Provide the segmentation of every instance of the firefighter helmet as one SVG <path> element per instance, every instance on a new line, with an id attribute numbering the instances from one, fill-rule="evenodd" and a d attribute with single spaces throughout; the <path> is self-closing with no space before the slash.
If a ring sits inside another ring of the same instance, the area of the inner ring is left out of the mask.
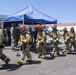
<path id="1" fill-rule="evenodd" d="M 57 27 L 56 24 L 53 24 L 52 26 L 52 30 L 53 29 Z"/>
<path id="2" fill-rule="evenodd" d="M 69 28 L 72 29 L 74 30 L 74 27 Z"/>
<path id="3" fill-rule="evenodd" d="M 25 30 L 26 26 L 24 25 L 20 25 L 19 28 L 21 30 Z"/>
<path id="4" fill-rule="evenodd" d="M 65 28 L 64 26 L 63 30 L 67 30 L 66 26 Z"/>
<path id="5" fill-rule="evenodd" d="M 38 29 L 42 28 L 42 24 L 37 24 L 36 27 Z"/>

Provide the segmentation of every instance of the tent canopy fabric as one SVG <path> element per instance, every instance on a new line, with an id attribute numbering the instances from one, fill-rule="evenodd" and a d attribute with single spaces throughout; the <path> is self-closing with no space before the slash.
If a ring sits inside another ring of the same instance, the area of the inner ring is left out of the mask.
<path id="1" fill-rule="evenodd" d="M 20 21 L 24 21 L 25 24 L 27 22 L 36 23 L 49 24 L 57 24 L 57 19 L 54 18 L 47 15 L 46 15 L 35 8 L 31 6 L 29 7 L 28 7 L 10 16 L 3 18 L 3 22 L 13 22 Z"/>

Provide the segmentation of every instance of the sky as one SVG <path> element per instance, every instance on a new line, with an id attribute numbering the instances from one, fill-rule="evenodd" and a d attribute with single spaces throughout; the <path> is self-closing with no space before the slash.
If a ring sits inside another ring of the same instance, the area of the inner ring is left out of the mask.
<path id="1" fill-rule="evenodd" d="M 27 7 L 32 6 L 36 8 L 38 10 L 47 15 L 56 19 L 57 19 L 57 22 L 60 23 L 71 23 L 76 22 L 76 0 L 1 0 L 0 3 L 0 14 L 5 15 L 10 15 L 15 13 Z"/>

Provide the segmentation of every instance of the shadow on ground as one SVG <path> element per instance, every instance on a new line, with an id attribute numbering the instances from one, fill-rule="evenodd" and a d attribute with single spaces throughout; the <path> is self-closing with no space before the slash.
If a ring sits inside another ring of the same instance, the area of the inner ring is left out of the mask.
<path id="1" fill-rule="evenodd" d="M 31 62 L 27 62 L 22 65 L 29 65 L 36 64 L 40 64 L 42 62 L 39 60 L 35 61 L 37 60 L 32 60 Z"/>
<path id="2" fill-rule="evenodd" d="M 2 70 L 13 71 L 18 69 L 22 66 L 18 66 L 17 64 L 3 64 L 1 68 L 0 66 L 0 70 Z"/>
<path id="3" fill-rule="evenodd" d="M 70 55 L 71 54 L 72 55 L 76 55 L 76 51 L 72 50 L 70 53 L 66 53 Z"/>
<path id="4" fill-rule="evenodd" d="M 32 60 L 34 61 L 24 63 L 22 64 L 6 64 L 0 65 L 1 66 L 0 69 L 1 70 L 13 71 L 18 69 L 23 65 L 29 65 L 36 64 L 40 64 L 42 62 L 40 61 L 36 61 Z"/>

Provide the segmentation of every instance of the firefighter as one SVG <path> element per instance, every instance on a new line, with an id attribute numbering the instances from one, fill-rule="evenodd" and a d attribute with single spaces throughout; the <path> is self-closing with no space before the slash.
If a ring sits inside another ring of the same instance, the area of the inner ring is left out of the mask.
<path id="1" fill-rule="evenodd" d="M 21 64 L 24 62 L 25 56 L 27 56 L 28 60 L 25 62 L 31 62 L 32 60 L 31 54 L 30 52 L 31 42 L 30 43 L 31 39 L 30 33 L 25 29 L 27 29 L 25 25 L 21 25 L 19 28 L 21 32 L 19 42 L 18 40 L 18 44 L 21 48 L 23 50 L 21 51 L 22 53 L 21 54 L 20 61 L 16 63 Z"/>
<path id="2" fill-rule="evenodd" d="M 42 24 L 37 24 L 36 26 L 37 32 L 36 45 L 36 49 L 38 54 L 38 58 L 42 57 L 42 59 L 44 59 L 46 55 L 46 35 L 43 29 Z"/>
<path id="3" fill-rule="evenodd" d="M 64 50 L 62 51 L 63 55 L 66 51 L 66 49 L 69 53 L 70 52 L 69 45 L 69 38 L 70 40 L 69 34 L 66 27 L 64 27 L 63 30 L 64 31 L 63 35 L 65 46 Z"/>
<path id="4" fill-rule="evenodd" d="M 76 50 L 75 43 L 75 34 L 74 27 L 72 27 L 71 26 L 69 35 L 70 37 L 70 44 L 69 42 L 70 51 L 70 53 L 73 45 L 74 49 L 75 50 Z"/>
<path id="5" fill-rule="evenodd" d="M 53 49 L 51 53 L 51 56 L 54 57 L 56 51 L 57 56 L 58 54 L 59 56 L 59 52 L 58 47 L 59 41 L 58 41 L 60 37 L 60 34 L 58 30 L 57 31 L 57 27 L 56 24 L 53 24 L 52 27 L 52 31 L 50 32 L 50 36 L 52 39 Z"/>
<path id="6" fill-rule="evenodd" d="M 4 46 L 5 46 L 3 42 L 4 40 L 4 36 L 2 28 L 0 28 L 0 59 L 3 60 L 7 65 L 10 60 L 3 52 L 3 50 Z"/>

